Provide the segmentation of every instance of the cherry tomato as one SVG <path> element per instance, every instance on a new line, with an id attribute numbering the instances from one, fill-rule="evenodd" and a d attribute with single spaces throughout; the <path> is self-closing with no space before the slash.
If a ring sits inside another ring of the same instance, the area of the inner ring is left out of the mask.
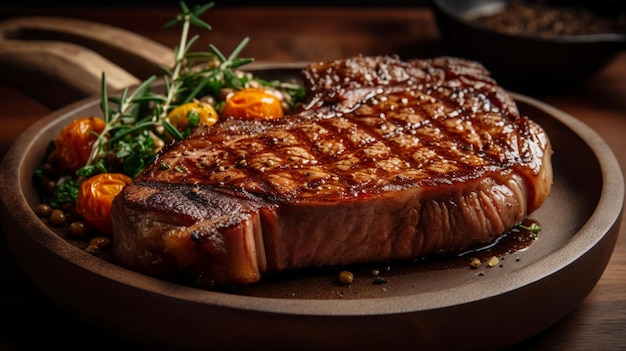
<path id="1" fill-rule="evenodd" d="M 197 101 L 188 102 L 173 109 L 168 115 L 169 122 L 180 131 L 184 131 L 188 128 L 189 124 L 190 113 L 193 111 L 198 115 L 200 124 L 205 124 L 210 126 L 216 123 L 218 119 L 218 115 L 214 108 L 210 104 Z"/>
<path id="2" fill-rule="evenodd" d="M 132 182 L 132 178 L 120 173 L 100 173 L 83 181 L 80 185 L 76 205 L 76 212 L 80 215 L 92 226 L 105 234 L 112 235 L 112 230 L 111 205 L 114 198 L 121 192 L 124 187 Z"/>
<path id="3" fill-rule="evenodd" d="M 55 140 L 55 151 L 60 169 L 65 171 L 74 172 L 85 165 L 89 158 L 93 145 L 97 139 L 97 135 L 103 131 L 105 127 L 105 123 L 102 119 L 95 117 L 83 117 L 73 121 L 62 129 Z"/>
<path id="4" fill-rule="evenodd" d="M 273 119 L 283 117 L 283 109 L 280 99 L 265 90 L 261 88 L 245 88 L 229 95 L 226 99 L 223 112 L 223 116 L 231 116 L 246 119 Z"/>

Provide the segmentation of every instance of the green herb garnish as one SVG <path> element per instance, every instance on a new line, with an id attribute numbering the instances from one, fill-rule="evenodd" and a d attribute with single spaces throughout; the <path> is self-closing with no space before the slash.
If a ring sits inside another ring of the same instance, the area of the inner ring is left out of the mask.
<path id="1" fill-rule="evenodd" d="M 184 104 L 202 100 L 209 101 L 217 111 L 223 106 L 225 93 L 242 89 L 251 85 L 268 87 L 282 92 L 285 106 L 293 108 L 304 99 L 304 86 L 276 81 L 266 81 L 250 73 L 245 73 L 239 68 L 255 61 L 251 58 L 239 58 L 250 38 L 244 38 L 230 55 L 225 55 L 212 44 L 208 44 L 208 51 L 192 53 L 191 48 L 200 36 L 190 34 L 191 27 L 196 26 L 203 30 L 210 30 L 211 26 L 199 17 L 214 6 L 213 2 L 190 9 L 184 2 L 180 2 L 181 13 L 165 24 L 164 28 L 180 25 L 182 29 L 179 43 L 173 50 L 175 61 L 173 67 L 163 67 L 162 88 L 152 89 L 158 78 L 151 76 L 136 87 L 123 89 L 118 96 L 109 96 L 107 89 L 107 76 L 102 73 L 100 104 L 105 127 L 97 136 L 86 164 L 70 179 L 59 180 L 53 192 L 42 195 L 42 199 L 53 205 L 76 202 L 79 184 L 82 180 L 100 173 L 122 173 L 134 179 L 148 165 L 154 161 L 158 152 L 174 139 L 187 138 L 200 123 L 200 117 L 194 111 L 186 115 L 187 128 L 181 131 L 169 121 L 168 116 L 172 110 Z M 35 176 L 40 181 L 44 180 L 42 169 L 37 169 Z M 184 173 L 185 169 L 176 166 L 175 170 Z M 165 164 L 160 164 L 162 170 L 170 167 Z"/>
<path id="2" fill-rule="evenodd" d="M 182 24 L 182 31 L 179 44 L 174 50 L 175 64 L 172 69 L 164 67 L 163 83 L 165 90 L 164 94 L 152 91 L 152 84 L 157 80 L 154 75 L 132 90 L 125 88 L 118 97 L 109 97 L 106 88 L 106 75 L 102 74 L 101 108 L 106 127 L 98 136 L 86 165 L 76 173 L 81 177 L 89 177 L 101 172 L 116 172 L 123 173 L 133 178 L 147 165 L 153 161 L 159 149 L 172 139 L 182 139 L 189 136 L 194 127 L 198 125 L 198 116 L 189 115 L 189 128 L 181 132 L 167 120 L 167 115 L 173 108 L 201 97 L 211 96 L 217 109 L 221 106 L 220 93 L 223 89 L 240 90 L 253 80 L 259 84 L 279 90 L 287 97 L 286 102 L 291 108 L 304 99 L 304 89 L 300 85 L 278 82 L 268 82 L 249 74 L 244 74 L 237 69 L 254 61 L 252 58 L 239 58 L 240 54 L 250 40 L 245 37 L 228 57 L 210 43 L 207 52 L 191 52 L 191 46 L 199 39 L 198 35 L 190 36 L 190 27 L 193 25 L 209 31 L 212 26 L 200 19 L 201 15 L 214 6 L 213 2 L 190 9 L 185 3 L 180 2 L 181 13 L 165 24 L 164 28 Z"/>
<path id="3" fill-rule="evenodd" d="M 533 222 L 529 226 L 521 224 L 516 225 L 514 229 L 519 230 L 525 230 L 529 232 L 533 235 L 534 238 L 538 238 L 539 232 L 541 231 L 541 227 L 537 223 Z"/>

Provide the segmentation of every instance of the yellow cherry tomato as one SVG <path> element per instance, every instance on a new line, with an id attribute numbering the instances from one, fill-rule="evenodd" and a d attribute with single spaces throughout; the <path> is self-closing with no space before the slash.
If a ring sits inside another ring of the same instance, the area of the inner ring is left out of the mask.
<path id="1" fill-rule="evenodd" d="M 173 109 L 167 116 L 170 123 L 180 131 L 185 131 L 189 126 L 189 121 L 191 117 L 190 113 L 196 113 L 199 119 L 198 123 L 210 126 L 216 123 L 218 119 L 218 115 L 214 108 L 210 104 L 198 101 L 192 101 L 179 106 Z"/>
<path id="2" fill-rule="evenodd" d="M 89 158 L 93 145 L 97 139 L 97 135 L 103 131 L 105 127 L 105 123 L 102 119 L 95 117 L 83 117 L 73 121 L 61 130 L 54 142 L 56 155 L 60 169 L 65 171 L 74 172 L 85 165 Z"/>
<path id="3" fill-rule="evenodd" d="M 235 92 L 227 96 L 222 114 L 225 116 L 230 116 L 245 119 L 273 119 L 283 117 L 283 109 L 280 99 L 274 95 L 261 88 L 246 88 Z"/>
<path id="4" fill-rule="evenodd" d="M 101 173 L 87 179 L 80 184 L 76 205 L 76 210 L 78 214 L 84 218 L 86 222 L 103 233 L 110 235 L 113 233 L 112 226 L 111 207 L 113 199 L 121 192 L 124 187 L 132 182 L 132 178 L 120 173 Z"/>

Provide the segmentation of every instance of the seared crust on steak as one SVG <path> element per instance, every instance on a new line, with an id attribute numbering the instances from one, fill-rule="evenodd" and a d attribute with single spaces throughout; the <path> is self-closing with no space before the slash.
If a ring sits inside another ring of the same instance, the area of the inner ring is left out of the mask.
<path id="1" fill-rule="evenodd" d="M 265 272 L 305 267 L 410 259 L 431 254 L 457 252 L 496 239 L 539 207 L 548 196 L 552 182 L 550 141 L 541 127 L 526 117 L 521 117 L 511 96 L 494 82 L 485 68 L 474 62 L 448 57 L 403 62 L 396 57 L 360 57 L 312 64 L 303 71 L 309 97 L 299 112 L 274 120 L 254 121 L 225 118 L 212 127 L 199 127 L 190 138 L 174 143 L 113 201 L 114 254 L 122 265 L 152 275 L 167 278 L 188 277 L 199 287 L 257 282 Z"/>

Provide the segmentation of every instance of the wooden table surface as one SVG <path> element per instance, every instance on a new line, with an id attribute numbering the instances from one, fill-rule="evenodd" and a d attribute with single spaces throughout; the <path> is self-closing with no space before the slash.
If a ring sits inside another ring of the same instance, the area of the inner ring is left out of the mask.
<path id="1" fill-rule="evenodd" d="M 278 7 L 256 8 L 217 8 L 208 11 L 205 19 L 214 29 L 202 35 L 198 45 L 214 44 L 224 52 L 229 52 L 247 35 L 251 40 L 242 56 L 264 61 L 312 61 L 345 57 L 356 55 L 397 54 L 403 58 L 426 57 L 449 54 L 450 50 L 441 39 L 429 8 L 282 8 Z M 119 340 L 84 327 L 76 320 L 51 304 L 33 287 L 15 262 L 6 244 L 1 240 L 2 269 L 0 279 L 0 320 L 4 321 L 0 334 L 0 350 L 28 350 L 40 340 L 48 346 L 75 348 L 81 345 L 105 348 L 119 346 Z M 600 281 L 576 309 L 548 330 L 512 348 L 518 350 L 626 350 L 626 226 L 622 218 L 620 234 L 612 257 Z M 547 92 L 523 92 L 551 105 L 581 120 L 597 132 L 613 150 L 621 165 L 622 172 L 626 174 L 626 52 L 623 52 L 589 80 L 579 86 Z M 132 31 L 173 48 L 179 37 L 179 29 L 163 30 L 161 25 L 173 17 L 178 8 L 131 8 L 107 7 L 38 8 L 0 7 L 0 19 L 18 16 L 46 14 L 85 19 L 109 24 Z M 41 103 L 14 86 L 6 84 L 7 75 L 0 78 L 0 156 L 4 154 L 16 137 L 34 121 L 48 114 L 57 107 Z M 67 331 L 76 337 L 67 338 Z M 486 345 L 489 336 L 485 331 Z"/>

